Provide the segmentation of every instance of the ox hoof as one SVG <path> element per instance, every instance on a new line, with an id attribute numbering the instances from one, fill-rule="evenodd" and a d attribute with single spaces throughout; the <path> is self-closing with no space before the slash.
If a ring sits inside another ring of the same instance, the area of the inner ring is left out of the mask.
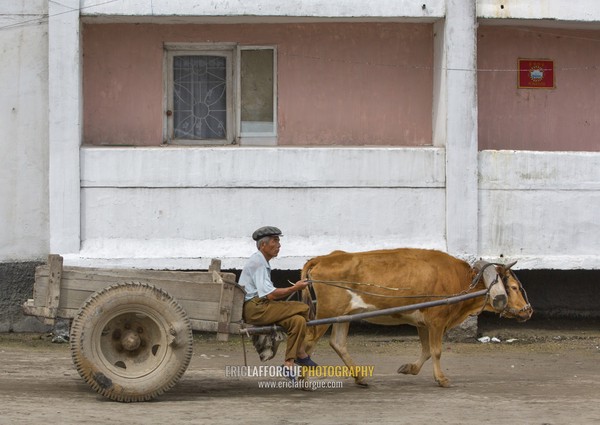
<path id="1" fill-rule="evenodd" d="M 359 386 L 360 387 L 364 388 L 368 388 L 369 387 L 369 383 L 363 380 L 361 380 L 355 379 L 355 384 Z"/>
<path id="2" fill-rule="evenodd" d="M 406 374 L 416 375 L 419 373 L 419 369 L 413 364 L 404 364 L 398 368 L 397 373 Z"/>
<path id="3" fill-rule="evenodd" d="M 450 381 L 446 378 L 442 378 L 444 379 L 436 379 L 437 385 L 443 388 L 448 388 L 452 385 L 450 385 Z"/>

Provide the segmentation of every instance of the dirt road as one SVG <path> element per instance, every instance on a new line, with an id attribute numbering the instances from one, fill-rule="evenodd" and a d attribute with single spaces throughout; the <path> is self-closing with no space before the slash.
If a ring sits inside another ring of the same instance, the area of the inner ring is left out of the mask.
<path id="1" fill-rule="evenodd" d="M 0 424 L 101 424 L 108 423 L 149 424 L 388 424 L 600 424 L 600 329 L 594 324 L 581 323 L 563 327 L 497 327 L 492 324 L 482 331 L 485 335 L 498 337 L 502 343 L 445 343 L 441 363 L 453 386 L 447 389 L 437 387 L 433 380 L 431 362 L 426 363 L 419 376 L 398 375 L 395 370 L 403 363 L 416 360 L 419 350 L 416 333 L 408 331 L 396 333 L 360 330 L 351 337 L 350 351 L 359 364 L 375 366 L 369 388 L 356 387 L 351 379 L 327 378 L 333 382 L 342 382 L 342 388 L 321 388 L 311 392 L 294 389 L 260 388 L 263 382 L 279 382 L 277 378 L 239 377 L 226 376 L 226 368 L 244 364 L 240 338 L 235 337 L 225 344 L 216 342 L 213 335 L 196 336 L 193 359 L 187 372 L 173 389 L 151 402 L 126 404 L 109 401 L 95 394 L 78 375 L 72 363 L 67 344 L 52 344 L 46 336 L 5 334 L 0 336 Z M 322 365 L 340 365 L 341 361 L 324 340 L 313 357 Z M 260 365 L 257 355 L 247 347 L 249 365 Z M 276 366 L 281 362 L 280 356 L 267 364 Z"/>

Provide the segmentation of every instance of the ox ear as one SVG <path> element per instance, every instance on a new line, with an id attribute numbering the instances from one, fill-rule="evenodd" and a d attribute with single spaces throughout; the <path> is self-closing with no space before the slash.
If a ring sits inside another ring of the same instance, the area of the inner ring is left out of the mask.
<path id="1" fill-rule="evenodd" d="M 505 271 L 506 270 L 510 270 L 517 262 L 518 261 L 513 261 L 515 262 L 509 263 L 509 264 L 504 266 Z"/>

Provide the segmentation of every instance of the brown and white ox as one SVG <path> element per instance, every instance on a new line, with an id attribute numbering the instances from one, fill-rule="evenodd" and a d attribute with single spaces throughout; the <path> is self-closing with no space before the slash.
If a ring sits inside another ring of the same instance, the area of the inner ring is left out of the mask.
<path id="1" fill-rule="evenodd" d="M 485 289 L 483 281 L 474 282 L 477 273 L 469 264 L 440 251 L 407 248 L 354 253 L 335 251 L 328 255 L 313 258 L 306 263 L 302 271 L 302 277 L 313 281 L 313 287 L 317 298 L 316 319 L 326 318 L 359 313 L 430 301 L 444 297 Z M 486 297 L 479 297 L 453 304 L 365 319 L 369 323 L 385 325 L 411 324 L 417 328 L 422 350 L 418 361 L 400 366 L 397 373 L 417 375 L 428 358 L 433 357 L 433 372 L 435 381 L 442 387 L 449 387 L 449 381 L 441 369 L 442 338 L 446 331 L 461 323 L 469 316 L 484 311 L 495 311 Z M 531 316 L 533 311 L 519 281 L 507 266 L 493 266 L 500 282 L 504 284 L 508 297 L 505 310 L 496 312 L 504 316 L 526 322 Z M 333 324 L 330 340 L 331 346 L 351 370 L 358 370 L 347 349 L 349 322 Z M 317 342 L 331 325 L 309 326 L 306 340 L 308 354 L 313 351 Z M 357 384 L 366 385 L 365 376 L 359 375 L 354 377 Z M 303 299 L 310 298 L 308 288 L 303 291 Z"/>

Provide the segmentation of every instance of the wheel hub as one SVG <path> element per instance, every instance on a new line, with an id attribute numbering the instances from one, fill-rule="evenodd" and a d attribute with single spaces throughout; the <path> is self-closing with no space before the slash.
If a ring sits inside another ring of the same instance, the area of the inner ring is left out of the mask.
<path id="1" fill-rule="evenodd" d="M 160 328 L 155 320 L 147 314 L 129 311 L 116 314 L 105 324 L 98 346 L 98 350 L 106 365 L 111 368 L 113 372 L 125 377 L 138 377 L 146 375 L 159 366 L 165 353 L 165 349 L 167 345 L 166 332 Z"/>
<path id="2" fill-rule="evenodd" d="M 128 351 L 132 351 L 136 350 L 140 347 L 141 343 L 141 339 L 139 335 L 136 331 L 130 330 L 126 330 L 121 337 L 120 342 L 123 348 Z"/>

